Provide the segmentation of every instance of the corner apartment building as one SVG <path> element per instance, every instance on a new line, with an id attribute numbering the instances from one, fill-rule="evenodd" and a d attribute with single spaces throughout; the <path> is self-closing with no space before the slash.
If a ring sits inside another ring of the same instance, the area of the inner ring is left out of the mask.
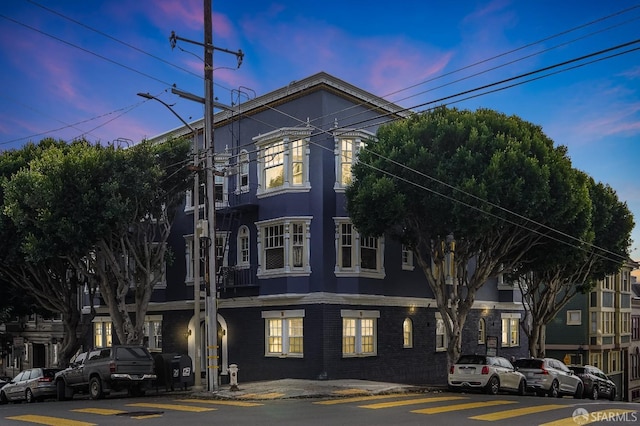
<path id="1" fill-rule="evenodd" d="M 228 376 L 228 365 L 237 364 L 239 382 L 288 378 L 325 379 L 350 378 L 421 384 L 446 382 L 447 366 L 444 324 L 422 271 L 414 265 L 412 252 L 394 240 L 361 235 L 352 224 L 345 208 L 345 189 L 351 179 L 351 167 L 361 149 L 381 125 L 409 114 L 402 108 L 326 73 L 319 73 L 214 114 L 215 194 L 187 192 L 184 208 L 174 224 L 169 242 L 175 260 L 167 266 L 163 282 L 156 287 L 145 321 L 146 343 L 153 352 L 186 353 L 206 371 L 205 341 L 196 347 L 196 330 L 205 337 L 207 307 L 198 295 L 211 274 L 217 290 L 217 349 L 222 383 Z M 528 356 L 527 341 L 520 336 L 519 320 L 524 316 L 518 290 L 494 278 L 477 293 L 476 302 L 463 331 L 463 353 L 485 353 L 487 337 L 498 338 L 498 353 L 507 357 Z M 91 345 L 103 345 L 115 340 L 107 308 L 98 305 Z M 208 274 L 202 254 L 194 252 L 194 236 L 204 245 L 215 244 L 217 273 Z M 195 135 L 185 125 L 153 138 L 158 142 L 180 134 L 201 141 L 203 120 L 192 123 Z M 215 236 L 206 235 L 206 208 L 215 208 Z"/>

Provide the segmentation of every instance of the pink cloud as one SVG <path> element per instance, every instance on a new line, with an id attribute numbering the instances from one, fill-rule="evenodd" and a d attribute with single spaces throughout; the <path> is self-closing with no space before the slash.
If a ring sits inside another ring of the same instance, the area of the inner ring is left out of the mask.
<path id="1" fill-rule="evenodd" d="M 486 4 L 484 3 L 482 8 L 478 9 L 464 17 L 461 22 L 464 25 L 480 21 L 481 23 L 486 24 L 486 19 L 491 16 L 495 14 L 496 12 L 504 10 L 511 2 L 507 0 L 494 0 Z"/>

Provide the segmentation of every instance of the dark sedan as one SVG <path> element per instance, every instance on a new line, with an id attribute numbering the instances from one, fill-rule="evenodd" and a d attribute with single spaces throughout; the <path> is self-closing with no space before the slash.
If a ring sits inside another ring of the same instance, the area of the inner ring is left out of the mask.
<path id="1" fill-rule="evenodd" d="M 584 386 L 584 396 L 595 400 L 601 397 L 606 397 L 611 401 L 615 400 L 616 394 L 616 384 L 608 378 L 599 368 L 589 365 L 583 366 L 568 366 L 583 382 Z"/>

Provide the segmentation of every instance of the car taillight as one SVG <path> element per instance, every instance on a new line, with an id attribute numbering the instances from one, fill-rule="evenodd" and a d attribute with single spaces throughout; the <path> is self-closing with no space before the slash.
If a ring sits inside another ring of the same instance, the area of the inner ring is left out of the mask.
<path id="1" fill-rule="evenodd" d="M 449 372 L 450 374 L 454 374 L 454 371 L 455 369 L 453 365 L 451 366 L 450 367 Z"/>
<path id="2" fill-rule="evenodd" d="M 52 378 L 50 377 L 42 377 L 38 379 L 38 382 L 51 382 L 52 380 Z"/>
<path id="3" fill-rule="evenodd" d="M 541 368 L 541 373 L 539 374 L 548 375 L 549 375 L 549 373 L 544 367 L 544 366 L 539 367 Z"/>
<path id="4" fill-rule="evenodd" d="M 489 367 L 485 365 L 485 366 L 482 367 L 481 374 L 484 375 L 489 374 Z"/>
<path id="5" fill-rule="evenodd" d="M 109 367 L 110 373 L 115 373 L 116 371 L 116 363 L 113 361 L 112 360 L 109 364 Z"/>

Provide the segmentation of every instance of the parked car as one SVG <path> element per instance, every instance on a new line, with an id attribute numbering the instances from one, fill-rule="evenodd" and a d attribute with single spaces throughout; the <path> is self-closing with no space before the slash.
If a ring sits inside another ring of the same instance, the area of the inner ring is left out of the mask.
<path id="1" fill-rule="evenodd" d="M 60 369 L 48 368 L 32 368 L 21 372 L 0 389 L 0 403 L 27 401 L 29 403 L 37 401 L 41 401 L 47 398 L 52 398 L 56 397 L 56 389 L 54 381 L 55 375 Z"/>
<path id="2" fill-rule="evenodd" d="M 539 396 L 548 395 L 552 397 L 561 397 L 564 395 L 571 395 L 575 398 L 582 398 L 584 386 L 581 379 L 576 375 L 561 361 L 551 358 L 523 358 L 515 361 L 515 367 L 526 376 L 528 390 L 534 391 Z"/>
<path id="3" fill-rule="evenodd" d="M 0 376 L 0 388 L 1 388 L 5 385 L 11 381 L 11 377 L 5 376 Z"/>
<path id="4" fill-rule="evenodd" d="M 448 385 L 450 390 L 471 389 L 478 389 L 494 395 L 501 391 L 515 392 L 521 395 L 525 393 L 527 382 L 526 377 L 515 369 L 511 362 L 505 358 L 497 356 L 473 355 L 462 355 L 455 364 L 450 367 L 448 378 Z"/>
<path id="5" fill-rule="evenodd" d="M 581 379 L 583 383 L 584 389 L 583 395 L 595 400 L 603 396 L 612 401 L 615 400 L 616 394 L 616 386 L 614 382 L 607 377 L 607 375 L 598 368 L 590 365 L 583 366 L 569 366 L 569 369 Z"/>
<path id="6" fill-rule="evenodd" d="M 112 391 L 128 390 L 132 396 L 142 396 L 157 378 L 154 369 L 154 360 L 146 347 L 136 345 L 120 345 L 112 347 L 96 348 L 79 354 L 73 358 L 69 367 L 59 372 L 55 377 L 55 387 L 57 391 L 57 399 L 61 401 L 72 398 L 75 393 L 88 393 L 91 399 L 101 399 Z"/>

